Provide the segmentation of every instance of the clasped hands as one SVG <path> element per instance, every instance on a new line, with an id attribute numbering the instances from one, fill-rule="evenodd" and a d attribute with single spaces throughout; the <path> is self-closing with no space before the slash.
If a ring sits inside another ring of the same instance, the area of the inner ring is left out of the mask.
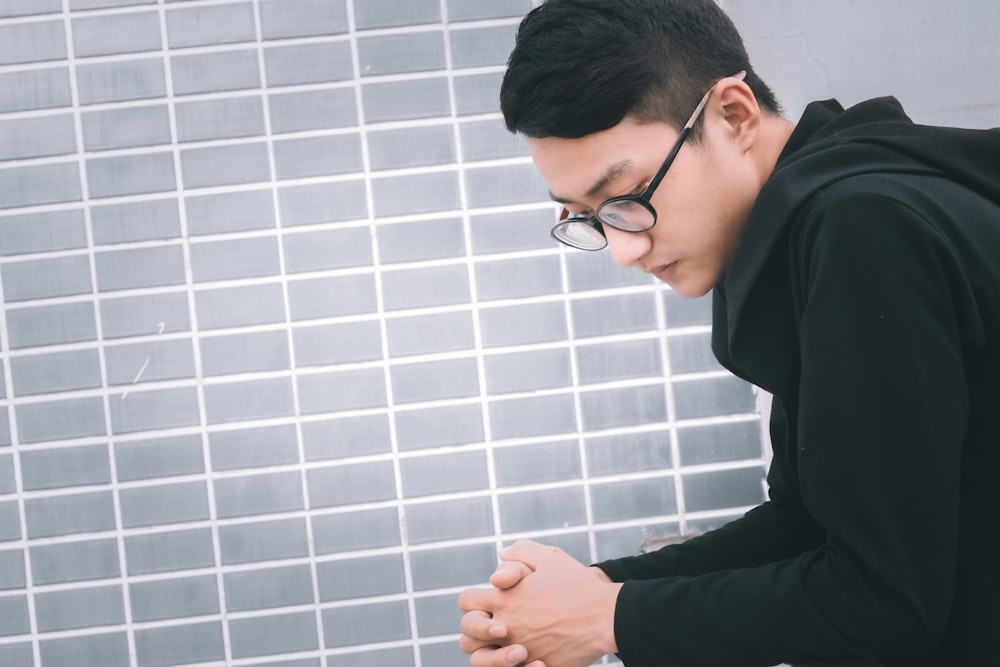
<path id="1" fill-rule="evenodd" d="M 501 564 L 489 579 L 492 588 L 466 589 L 458 598 L 462 611 L 460 647 L 470 658 L 471 667 L 587 667 L 603 655 L 617 651 L 614 635 L 614 610 L 621 583 L 614 583 L 598 568 L 584 566 L 560 549 L 527 540 L 522 540 L 500 551 Z"/>

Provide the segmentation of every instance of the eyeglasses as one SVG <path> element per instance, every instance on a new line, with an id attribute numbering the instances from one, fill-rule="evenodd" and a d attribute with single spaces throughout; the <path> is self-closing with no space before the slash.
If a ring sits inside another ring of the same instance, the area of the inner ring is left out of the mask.
<path id="1" fill-rule="evenodd" d="M 684 126 L 669 153 L 652 179 L 641 193 L 615 197 L 607 200 L 598 206 L 593 216 L 571 215 L 564 208 L 559 221 L 551 230 L 551 235 L 561 242 L 574 248 L 591 251 L 601 250 L 608 245 L 602 226 L 607 225 L 622 231 L 636 233 L 650 230 L 657 223 L 657 214 L 650 200 L 701 114 L 715 88 L 716 82 L 705 94 Z M 741 72 L 733 77 L 743 81 L 747 72 Z"/>

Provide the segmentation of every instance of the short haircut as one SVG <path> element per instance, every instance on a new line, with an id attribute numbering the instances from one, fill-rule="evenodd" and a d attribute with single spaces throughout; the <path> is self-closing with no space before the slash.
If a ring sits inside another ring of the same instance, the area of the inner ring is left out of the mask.
<path id="1" fill-rule="evenodd" d="M 535 138 L 551 137 L 578 138 L 613 127 L 628 115 L 641 122 L 666 122 L 681 128 L 706 90 L 720 79 L 746 70 L 746 81 L 763 109 L 777 115 L 781 108 L 772 91 L 753 71 L 742 39 L 733 22 L 713 0 L 547 0 L 524 17 L 518 29 L 515 47 L 510 55 L 500 94 L 501 107 L 508 130 Z M 700 139 L 700 123 L 692 133 L 692 139 Z"/>

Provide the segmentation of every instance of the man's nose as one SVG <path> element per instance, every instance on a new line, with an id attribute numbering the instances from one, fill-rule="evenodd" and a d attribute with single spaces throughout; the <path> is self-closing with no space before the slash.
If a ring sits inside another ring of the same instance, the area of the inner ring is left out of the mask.
<path id="1" fill-rule="evenodd" d="M 645 232 L 626 232 L 604 225 L 603 230 L 608 243 L 609 250 L 615 263 L 624 268 L 630 268 L 651 250 L 651 236 Z"/>

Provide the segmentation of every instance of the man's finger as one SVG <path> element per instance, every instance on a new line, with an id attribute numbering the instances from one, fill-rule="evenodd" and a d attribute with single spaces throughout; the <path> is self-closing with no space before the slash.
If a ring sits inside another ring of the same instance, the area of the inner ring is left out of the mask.
<path id="1" fill-rule="evenodd" d="M 540 563 L 552 558 L 564 556 L 564 552 L 556 547 L 544 545 L 530 540 L 522 539 L 503 549 L 499 553 L 500 559 L 505 562 L 520 561 L 532 570 L 537 570 Z"/>
<path id="2" fill-rule="evenodd" d="M 493 613 L 494 605 L 493 599 L 497 589 L 491 588 L 471 588 L 463 591 L 458 598 L 458 604 L 463 612 L 469 612 L 475 610 L 483 610 L 489 613 Z"/>
<path id="3" fill-rule="evenodd" d="M 517 645 L 493 648 L 484 648 L 477 651 L 471 655 L 470 660 L 471 667 L 514 667 L 523 663 L 527 658 L 527 651 L 523 646 Z"/>
<path id="4" fill-rule="evenodd" d="M 507 626 L 503 623 L 493 619 L 489 613 L 479 610 L 473 610 L 463 615 L 460 622 L 461 633 L 473 640 L 480 642 L 483 646 L 497 644 L 496 640 L 506 637 L 507 633 Z"/>
<path id="5" fill-rule="evenodd" d="M 502 590 L 510 588 L 516 584 L 533 571 L 530 567 L 524 563 L 519 561 L 503 561 L 497 568 L 489 579 L 490 584 L 497 588 Z"/>

